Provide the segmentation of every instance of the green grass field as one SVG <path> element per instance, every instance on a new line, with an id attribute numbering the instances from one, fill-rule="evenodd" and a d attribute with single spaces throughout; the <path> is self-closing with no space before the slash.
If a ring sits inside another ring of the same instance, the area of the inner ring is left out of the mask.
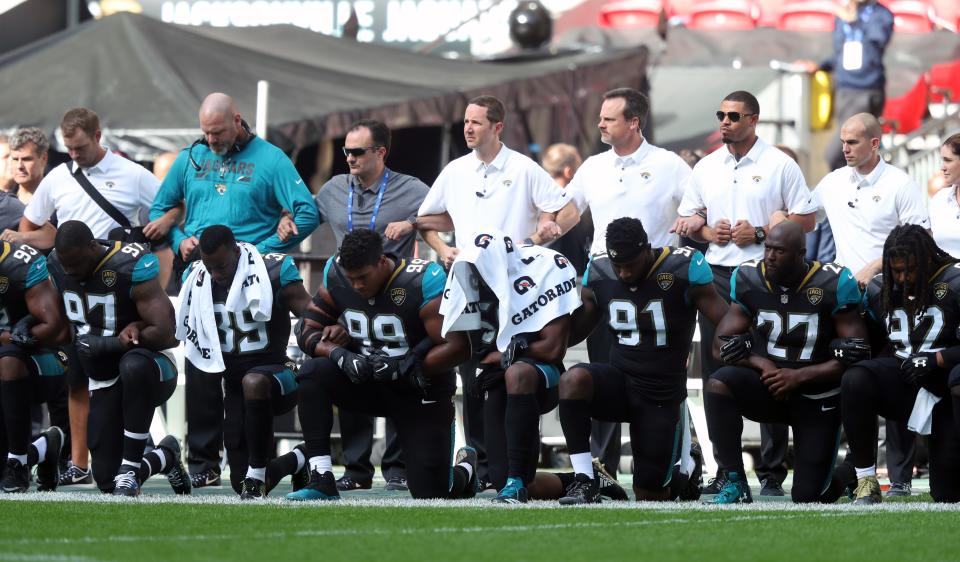
<path id="1" fill-rule="evenodd" d="M 559 508 L 550 501 L 506 508 L 493 507 L 487 497 L 457 502 L 415 502 L 398 495 L 376 500 L 349 495 L 340 502 L 321 504 L 291 504 L 277 497 L 256 504 L 242 503 L 227 494 L 196 494 L 187 498 L 175 498 L 166 491 L 149 492 L 137 499 L 117 499 L 90 493 L 29 494 L 0 500 L 0 560 L 32 561 L 155 560 L 174 562 L 189 560 L 588 560 L 721 561 L 726 560 L 935 561 L 960 560 L 954 541 L 960 516 L 958 508 L 916 501 L 890 502 L 867 510 L 844 505 L 807 508 L 784 502 L 759 502 L 749 506 L 715 508 L 692 503 L 663 505 L 611 503 L 585 508 Z"/>

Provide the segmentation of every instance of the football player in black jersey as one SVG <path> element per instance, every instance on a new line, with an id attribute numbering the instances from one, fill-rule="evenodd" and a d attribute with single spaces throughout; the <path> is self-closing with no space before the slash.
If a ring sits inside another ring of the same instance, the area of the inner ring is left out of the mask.
<path id="1" fill-rule="evenodd" d="M 300 366 L 298 410 L 311 470 L 310 483 L 305 489 L 286 495 L 292 501 L 340 499 L 332 472 L 330 437 L 333 421 L 332 405 L 370 415 L 393 417 L 406 462 L 409 491 L 414 498 L 461 498 L 476 495 L 476 452 L 466 447 L 457 452 L 454 469 L 451 473 L 454 378 L 453 368 L 469 357 L 470 345 L 465 334 L 453 332 L 445 339 L 439 335 L 442 321 L 438 310 L 446 277 L 439 265 L 418 259 L 408 260 L 384 254 L 380 234 L 366 229 L 357 229 L 345 236 L 337 255 L 328 260 L 324 270 L 323 281 L 296 332 L 301 350 L 315 358 Z"/>
<path id="2" fill-rule="evenodd" d="M 882 501 L 876 474 L 877 415 L 892 421 L 910 421 L 911 429 L 930 434 L 930 494 L 936 502 L 960 502 L 960 436 L 951 416 L 957 415 L 956 406 L 948 399 L 960 383 L 960 343 L 957 332 L 960 325 L 960 263 L 937 245 L 929 233 L 921 225 L 896 226 L 884 243 L 881 273 L 867 285 L 864 301 L 865 317 L 885 328 L 889 348 L 879 357 L 858 363 L 845 372 L 842 385 L 842 417 L 850 448 L 849 457 L 857 471 L 856 504 L 874 504 Z"/>
<path id="3" fill-rule="evenodd" d="M 584 339 L 604 317 L 616 341 L 610 355 L 610 363 L 578 364 L 563 374 L 560 383 L 560 418 L 577 479 L 559 502 L 566 505 L 600 502 L 600 485 L 591 462 L 589 440 L 592 419 L 630 423 L 631 445 L 634 457 L 633 487 L 637 500 L 664 500 L 678 497 L 687 487 L 691 474 L 681 475 L 676 465 L 679 458 L 686 393 L 686 366 L 698 311 L 718 323 L 728 306 L 714 288 L 712 273 L 702 254 L 690 248 L 651 248 L 640 220 L 624 217 L 611 222 L 606 231 L 607 254 L 593 257 L 583 277 L 582 306 L 573 316 L 576 329 L 571 341 Z M 698 483 L 700 470 L 687 468 Z"/>
<path id="4" fill-rule="evenodd" d="M 177 372 L 172 356 L 165 351 L 177 344 L 174 334 L 174 312 L 171 302 L 156 279 L 159 269 L 157 258 L 142 245 L 96 241 L 87 225 L 79 221 L 67 221 L 59 226 L 55 240 L 55 248 L 47 260 L 50 274 L 63 299 L 66 315 L 76 330 L 75 347 L 83 374 L 89 379 L 90 403 L 88 434 L 94 480 L 103 492 L 124 496 L 138 496 L 141 483 L 152 474 L 164 473 L 176 493 L 190 493 L 190 481 L 181 461 L 179 443 L 171 436 L 164 438 L 152 452 L 143 455 L 154 410 L 171 396 L 176 386 Z"/>
<path id="5" fill-rule="evenodd" d="M 59 296 L 49 280 L 45 257 L 30 246 L 1 242 L 0 248 L 0 322 L 4 327 L 0 334 L 0 421 L 4 429 L 0 434 L 0 453 L 4 454 L 6 467 L 0 487 L 4 493 L 28 491 L 30 466 L 37 465 L 38 491 L 55 491 L 58 481 L 58 464 L 64 436 L 59 427 L 51 427 L 31 445 L 31 405 L 51 399 L 63 388 L 66 358 L 63 352 L 47 349 L 70 342 L 71 334 Z"/>
<path id="6" fill-rule="evenodd" d="M 250 310 L 229 311 L 226 305 L 242 253 L 231 230 L 221 224 L 205 228 L 199 242 L 201 262 L 212 282 L 209 286 L 220 340 L 220 347 L 226 371 L 212 375 L 222 377 L 224 390 L 224 442 L 230 467 L 232 486 L 242 499 L 263 498 L 283 477 L 303 470 L 293 482 L 296 489 L 306 484 L 305 456 L 300 448 L 271 461 L 274 443 L 273 417 L 291 411 L 296 404 L 297 388 L 294 366 L 286 354 L 291 328 L 290 312 L 299 317 L 311 300 L 291 256 L 272 252 L 262 256 L 273 294 L 273 306 L 269 321 L 257 321 Z M 186 279 L 199 262 L 183 274 Z M 253 246 L 247 246 L 250 252 L 257 252 Z"/>
<path id="7" fill-rule="evenodd" d="M 866 329 L 857 310 L 861 294 L 852 272 L 838 265 L 805 260 L 805 236 L 799 224 L 787 220 L 772 228 L 765 242 L 764 259 L 741 263 L 731 277 L 731 307 L 718 327 L 719 357 L 726 365 L 711 375 L 705 387 L 705 402 L 709 432 L 725 482 L 711 504 L 747 503 L 753 500 L 744 473 L 741 450 L 742 416 L 755 421 L 789 424 L 793 429 L 795 469 L 791 495 L 795 502 L 835 502 L 853 477 L 849 470 L 834 472 L 840 436 L 840 381 L 846 367 L 834 354 L 837 338 L 848 344 L 851 338 L 866 338 Z M 870 356 L 864 339 L 851 342 L 863 355 L 847 358 L 847 362 Z"/>

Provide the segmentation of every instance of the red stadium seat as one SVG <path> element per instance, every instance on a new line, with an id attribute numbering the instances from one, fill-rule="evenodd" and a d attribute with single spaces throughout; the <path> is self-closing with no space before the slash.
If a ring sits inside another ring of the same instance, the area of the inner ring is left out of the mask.
<path id="1" fill-rule="evenodd" d="M 948 63 L 936 64 L 932 66 L 929 72 L 931 95 L 931 102 L 940 103 L 947 99 L 951 102 L 960 102 L 960 60 Z"/>
<path id="2" fill-rule="evenodd" d="M 704 0 L 692 6 L 688 26 L 693 29 L 710 30 L 732 30 L 751 29 L 755 28 L 760 17 L 759 7 L 753 2 L 749 0 Z"/>
<path id="3" fill-rule="evenodd" d="M 829 32 L 833 30 L 837 6 L 836 2 L 829 0 L 801 0 L 787 3 L 782 9 L 777 27 L 784 30 L 797 31 L 806 31 Z"/>
<path id="4" fill-rule="evenodd" d="M 926 75 L 921 75 L 913 87 L 901 97 L 887 99 L 883 110 L 882 119 L 885 132 L 894 132 L 900 134 L 906 134 L 919 128 L 927 112 L 927 101 L 929 89 Z"/>
<path id="5" fill-rule="evenodd" d="M 894 16 L 894 32 L 922 33 L 932 31 L 933 25 L 931 17 L 933 13 L 933 6 L 928 0 L 891 0 L 885 3 Z"/>
<path id="6" fill-rule="evenodd" d="M 617 28 L 652 28 L 658 26 L 661 10 L 668 9 L 663 0 L 622 0 L 602 5 L 599 17 L 599 23 L 600 27 Z"/>

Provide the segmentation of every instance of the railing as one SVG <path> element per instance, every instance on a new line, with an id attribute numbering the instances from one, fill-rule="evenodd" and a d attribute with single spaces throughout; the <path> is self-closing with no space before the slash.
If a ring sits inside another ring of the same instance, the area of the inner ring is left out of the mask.
<path id="1" fill-rule="evenodd" d="M 884 150 L 885 159 L 892 164 L 906 171 L 918 184 L 925 193 L 928 181 L 939 172 L 941 163 L 939 150 L 941 145 L 946 138 L 954 133 L 960 132 L 960 116 L 953 114 L 942 118 L 929 120 L 919 129 L 903 137 L 899 143 Z"/>

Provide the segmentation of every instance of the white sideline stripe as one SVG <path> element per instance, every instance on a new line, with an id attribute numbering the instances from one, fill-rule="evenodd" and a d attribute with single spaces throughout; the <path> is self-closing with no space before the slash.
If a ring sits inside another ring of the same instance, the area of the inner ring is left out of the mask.
<path id="1" fill-rule="evenodd" d="M 339 529 L 284 531 L 257 533 L 259 539 L 276 539 L 314 537 L 355 536 L 378 536 L 479 533 L 499 533 L 506 532 L 525 533 L 533 531 L 544 531 L 599 528 L 605 529 L 616 528 L 629 528 L 690 523 L 721 523 L 733 521 L 758 521 L 796 519 L 807 517 L 802 514 L 777 514 L 761 515 L 757 514 L 732 517 L 696 518 L 674 518 L 655 520 L 616 522 L 589 522 L 525 525 L 421 528 L 375 529 Z M 33 545 L 47 545 L 94 544 L 106 542 L 119 543 L 154 541 L 195 541 L 230 540 L 249 536 L 249 534 L 230 534 L 162 536 L 152 535 L 117 535 L 106 537 L 90 537 L 1 540 L 0 544 Z M 825 517 L 840 517 L 864 515 L 863 512 L 821 514 Z"/>
<path id="2" fill-rule="evenodd" d="M 84 556 L 60 555 L 30 554 L 0 553 L 0 561 L 31 562 L 91 562 L 98 559 Z"/>

